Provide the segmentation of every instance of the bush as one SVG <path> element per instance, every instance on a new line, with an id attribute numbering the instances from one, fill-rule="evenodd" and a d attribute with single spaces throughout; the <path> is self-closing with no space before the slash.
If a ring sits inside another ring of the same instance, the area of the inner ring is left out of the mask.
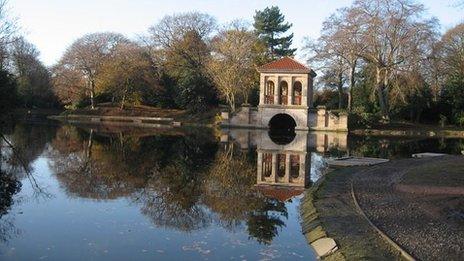
<path id="1" fill-rule="evenodd" d="M 458 113 L 455 117 L 455 121 L 458 126 L 463 127 L 464 127 L 464 112 L 462 112 Z"/>
<path id="2" fill-rule="evenodd" d="M 382 118 L 380 114 L 378 113 L 373 113 L 365 112 L 363 107 L 357 107 L 353 109 L 353 110 L 349 115 L 348 119 L 350 128 L 357 127 L 370 128 L 380 122 Z"/>

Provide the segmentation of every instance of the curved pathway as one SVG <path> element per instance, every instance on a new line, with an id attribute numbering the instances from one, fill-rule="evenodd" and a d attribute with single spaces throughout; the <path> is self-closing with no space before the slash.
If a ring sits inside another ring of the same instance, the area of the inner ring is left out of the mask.
<path id="1" fill-rule="evenodd" d="M 464 253 L 464 195 L 460 193 L 464 191 L 464 158 L 456 156 L 446 156 L 434 158 L 397 160 L 358 172 L 353 175 L 353 189 L 359 204 L 367 216 L 378 228 L 415 258 L 422 260 L 462 260 Z"/>

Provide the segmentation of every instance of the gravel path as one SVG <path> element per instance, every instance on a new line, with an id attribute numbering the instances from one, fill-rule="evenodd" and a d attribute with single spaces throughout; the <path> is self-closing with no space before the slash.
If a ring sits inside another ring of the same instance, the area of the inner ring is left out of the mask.
<path id="1" fill-rule="evenodd" d="M 357 198 L 361 207 L 369 218 L 386 234 L 413 256 L 421 260 L 464 260 L 464 196 L 455 193 L 443 194 L 436 193 L 437 189 L 432 193 L 400 190 L 396 187 L 403 184 L 403 177 L 418 168 L 443 166 L 441 171 L 446 172 L 448 167 L 464 166 L 464 158 L 456 156 L 448 156 L 444 157 L 419 159 L 407 159 L 395 161 L 373 167 L 367 171 L 356 173 L 353 178 L 353 187 Z M 427 175 L 427 180 L 421 180 L 420 172 L 413 184 L 420 187 L 422 183 L 430 187 L 431 177 Z M 464 171 L 453 185 L 457 190 L 464 188 Z M 439 173 L 431 178 L 438 180 L 443 177 Z"/>

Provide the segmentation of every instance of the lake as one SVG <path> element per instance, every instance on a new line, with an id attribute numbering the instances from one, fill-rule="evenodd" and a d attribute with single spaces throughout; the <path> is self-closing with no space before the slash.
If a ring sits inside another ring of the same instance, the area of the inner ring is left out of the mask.
<path id="1" fill-rule="evenodd" d="M 316 256 L 301 231 L 299 205 L 305 190 L 327 172 L 325 158 L 348 155 L 390 158 L 404 158 L 418 152 L 441 152 L 459 154 L 464 148 L 464 140 L 448 139 L 351 136 L 344 133 L 316 133 L 300 132 L 290 135 L 275 134 L 264 131 L 233 130 L 225 131 L 199 128 L 179 129 L 129 129 L 121 127 L 101 127 L 60 125 L 52 122 L 21 123 L 3 126 L 1 131 L 8 141 L 1 142 L 0 229 L 0 260 L 176 260 L 180 259 L 201 260 L 315 260 Z M 15 147 L 14 154 L 8 143 Z"/>

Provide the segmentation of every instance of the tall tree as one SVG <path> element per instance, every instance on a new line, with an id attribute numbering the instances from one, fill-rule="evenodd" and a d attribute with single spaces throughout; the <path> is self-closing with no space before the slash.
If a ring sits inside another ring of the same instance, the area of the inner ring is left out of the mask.
<path id="1" fill-rule="evenodd" d="M 211 34 L 216 28 L 216 24 L 215 19 L 208 15 L 196 12 L 189 13 L 177 14 L 164 17 L 160 22 L 149 29 L 152 49 L 158 50 L 157 54 L 162 58 L 156 59 L 161 63 L 160 67 L 162 67 L 169 80 L 166 88 L 171 89 L 172 97 L 178 107 L 195 111 L 206 110 L 208 106 L 216 102 L 216 94 L 206 69 L 206 65 L 210 58 L 210 49 L 209 45 Z"/>
<path id="2" fill-rule="evenodd" d="M 267 45 L 268 49 L 268 58 L 272 60 L 285 56 L 293 56 L 296 50 L 290 47 L 292 43 L 293 33 L 285 36 L 283 35 L 291 28 L 292 24 L 285 22 L 285 17 L 280 11 L 279 7 L 275 6 L 271 6 L 273 7 L 268 7 L 261 11 L 256 11 L 254 18 L 254 26 L 256 33 L 261 40 Z"/>
<path id="3" fill-rule="evenodd" d="M 58 93 L 66 93 L 68 92 L 60 89 L 74 88 L 78 90 L 72 92 L 86 95 L 90 100 L 92 109 L 95 109 L 95 96 L 98 89 L 97 81 L 101 74 L 102 68 L 105 62 L 113 56 L 115 48 L 120 44 L 128 41 L 123 35 L 116 33 L 107 32 L 103 33 L 94 33 L 85 35 L 77 40 L 68 48 L 63 56 L 58 63 L 55 69 L 55 83 Z M 72 85 L 68 80 L 73 79 Z"/>
<path id="4" fill-rule="evenodd" d="M 7 62 L 8 54 L 8 50 L 11 43 L 15 41 L 15 36 L 18 31 L 18 26 L 15 19 L 9 16 L 8 4 L 8 0 L 0 0 L 0 69 L 7 69 L 8 61 Z"/>
<path id="5" fill-rule="evenodd" d="M 464 101 L 463 97 L 464 91 L 464 22 L 447 31 L 442 37 L 435 47 L 432 59 L 435 66 L 434 71 L 439 88 L 442 95 L 442 101 L 450 107 L 451 111 L 450 119 L 456 123 L 464 126 Z"/>
<path id="6" fill-rule="evenodd" d="M 360 38 L 366 47 L 357 55 L 375 67 L 375 89 L 383 119 L 389 121 L 390 117 L 389 98 L 391 87 L 391 81 L 396 72 L 410 68 L 411 65 L 420 63 L 424 61 L 431 41 L 435 38 L 436 19 L 424 19 L 423 15 L 425 11 L 424 6 L 409 0 L 356 0 L 352 7 L 353 17 L 359 27 L 359 32 Z"/>
<path id="7" fill-rule="evenodd" d="M 352 103 L 352 94 L 356 81 L 356 71 L 359 65 L 359 58 L 358 54 L 365 48 L 359 35 L 360 28 L 356 22 L 355 16 L 350 8 L 342 8 L 325 20 L 321 32 L 321 36 L 315 41 L 308 41 L 304 49 L 308 54 L 309 62 L 319 66 L 330 72 L 334 75 L 338 75 L 337 79 L 340 87 L 343 77 L 347 79 L 349 86 L 347 106 L 351 111 Z M 339 96 L 343 95 L 339 87 Z"/>
<path id="8" fill-rule="evenodd" d="M 28 42 L 22 37 L 18 37 L 13 43 L 13 47 L 11 51 L 11 58 L 13 67 L 13 71 L 16 76 L 18 84 L 18 93 L 23 103 L 26 108 L 37 107 L 50 107 L 56 104 L 56 99 L 52 88 L 51 75 L 49 71 L 38 58 L 39 53 L 35 46 Z"/>
<path id="9" fill-rule="evenodd" d="M 159 86 L 157 77 L 157 73 L 151 65 L 150 60 L 144 49 L 135 43 L 131 42 L 127 42 L 118 45 L 115 49 L 113 57 L 105 62 L 102 68 L 102 75 L 99 80 L 99 83 L 105 91 L 111 93 L 114 98 L 118 99 L 122 110 L 128 101 L 135 104 L 145 102 L 144 98 L 153 96 L 155 92 L 159 90 Z"/>
<path id="10" fill-rule="evenodd" d="M 237 99 L 241 98 L 243 102 L 248 103 L 248 98 L 252 89 L 256 86 L 259 80 L 255 66 L 255 62 L 258 56 L 259 49 L 258 40 L 253 32 L 248 30 L 244 25 L 237 21 L 232 24 L 220 32 L 212 41 L 212 51 L 213 55 L 208 64 L 208 70 L 220 94 L 226 101 L 229 105 L 231 110 L 235 110 Z"/>

